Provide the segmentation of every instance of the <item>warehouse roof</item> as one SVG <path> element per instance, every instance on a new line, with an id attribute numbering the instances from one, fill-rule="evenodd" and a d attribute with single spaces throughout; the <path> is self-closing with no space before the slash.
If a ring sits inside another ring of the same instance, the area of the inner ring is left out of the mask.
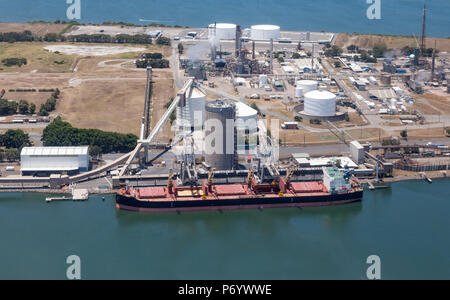
<path id="1" fill-rule="evenodd" d="M 369 90 L 368 92 L 370 97 L 374 97 L 380 99 L 396 98 L 397 96 L 393 89 L 378 89 L 376 90 Z"/>
<path id="2" fill-rule="evenodd" d="M 88 155 L 89 151 L 89 147 L 85 146 L 81 146 L 83 147 L 24 147 L 21 152 L 21 155 L 38 156 L 65 156 L 84 155 Z"/>

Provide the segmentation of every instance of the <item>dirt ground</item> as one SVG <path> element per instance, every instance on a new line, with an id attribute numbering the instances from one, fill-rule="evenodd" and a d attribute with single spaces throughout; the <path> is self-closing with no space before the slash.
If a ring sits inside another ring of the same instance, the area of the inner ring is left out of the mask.
<path id="1" fill-rule="evenodd" d="M 426 140 L 432 138 L 438 138 L 445 137 L 444 127 L 436 127 L 436 128 L 416 129 L 412 130 L 408 130 L 408 138 L 413 139 L 422 139 Z M 400 129 L 399 131 L 395 131 L 395 135 L 400 136 Z"/>
<path id="2" fill-rule="evenodd" d="M 0 32 L 22 32 L 26 30 L 30 31 L 35 35 L 40 36 L 44 36 L 48 33 L 59 33 L 69 25 L 67 24 L 40 23 L 0 23 Z"/>
<path id="3" fill-rule="evenodd" d="M 415 46 L 416 43 L 413 37 L 393 36 L 370 35 L 364 34 L 354 34 L 340 33 L 336 41 L 336 45 L 340 47 L 346 47 L 353 44 L 361 48 L 372 49 L 375 45 L 384 43 L 388 48 L 393 49 L 400 49 L 406 46 Z M 426 38 L 426 44 L 430 47 L 434 46 L 434 41 L 437 40 L 437 47 L 440 52 L 450 52 L 450 39 L 440 38 Z"/>
<path id="4" fill-rule="evenodd" d="M 8 68 L 0 73 L 0 89 L 6 89 L 5 99 L 18 100 L 24 99 L 34 103 L 38 106 L 46 101 L 51 93 L 8 92 L 9 89 L 24 88 L 58 88 L 62 91 L 53 115 L 60 115 L 74 126 L 84 128 L 97 128 L 103 130 L 139 134 L 144 105 L 146 71 L 134 67 L 133 62 L 138 53 L 128 53 L 98 57 L 67 55 L 72 63 L 70 68 L 54 68 L 51 63 L 52 58 L 48 59 L 38 59 L 43 52 L 48 56 L 61 54 L 46 52 L 43 48 L 46 43 L 20 43 L 8 44 L 2 43 L 0 47 L 0 57 L 18 54 L 23 50 L 22 54 L 29 60 L 29 64 L 20 68 Z M 170 69 L 165 70 L 154 70 L 153 110 L 152 115 L 153 125 L 159 120 L 165 110 L 164 106 L 174 94 L 173 74 Z M 160 52 L 166 55 L 171 55 L 171 48 L 152 45 L 146 48 L 146 52 Z M 171 136 L 170 125 L 159 135 L 164 137 L 158 141 L 168 141 Z M 72 65 L 76 71 L 72 73 Z"/>
<path id="5" fill-rule="evenodd" d="M 420 98 L 425 99 L 431 106 L 439 111 L 439 113 L 444 114 L 450 114 L 450 96 L 444 97 L 445 96 L 440 96 L 433 93 L 426 93 L 422 95 L 420 95 Z"/>
<path id="6" fill-rule="evenodd" d="M 21 100 L 25 100 L 36 105 L 37 110 L 38 110 L 40 105 L 46 102 L 46 100 L 50 97 L 52 93 L 50 92 L 8 92 L 8 90 L 3 98 L 10 100 L 13 100 L 18 102 Z"/>

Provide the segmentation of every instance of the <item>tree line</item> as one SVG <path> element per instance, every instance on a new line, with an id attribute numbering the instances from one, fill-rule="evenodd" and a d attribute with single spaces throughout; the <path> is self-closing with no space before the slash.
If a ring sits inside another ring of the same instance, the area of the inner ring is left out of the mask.
<path id="1" fill-rule="evenodd" d="M 8 100 L 3 98 L 5 92 L 3 89 L 0 93 L 0 116 L 14 115 L 14 114 L 18 113 L 26 115 L 27 114 L 34 114 L 36 111 L 36 105 L 25 100 L 20 100 L 19 102 L 12 100 Z M 55 89 L 50 97 L 45 103 L 41 105 L 38 112 L 40 116 L 48 116 L 51 111 L 55 110 L 56 106 L 56 100 L 59 99 L 60 92 L 59 89 Z"/>
<path id="2" fill-rule="evenodd" d="M 138 34 L 134 35 L 124 34 L 119 34 L 115 36 L 100 33 L 98 34 L 83 34 L 66 36 L 56 33 L 48 33 L 42 37 L 35 37 L 29 30 L 22 32 L 14 32 L 0 33 L 0 42 L 29 42 L 34 41 L 57 42 L 63 42 L 67 41 L 72 42 L 95 43 L 108 43 L 131 44 L 152 44 L 153 40 L 148 34 Z M 170 46 L 171 42 L 170 38 L 159 36 L 155 42 L 159 45 L 166 45 Z"/>
<path id="3" fill-rule="evenodd" d="M 42 139 L 44 146 L 84 146 L 89 145 L 93 150 L 98 149 L 99 153 L 97 154 L 116 152 L 120 152 L 124 153 L 132 151 L 136 147 L 138 138 L 135 134 L 124 134 L 113 132 L 108 132 L 96 129 L 82 129 L 74 127 L 69 123 L 64 121 L 58 116 L 54 121 L 45 128 L 43 134 Z"/>
<path id="4" fill-rule="evenodd" d="M 163 60 L 163 55 L 160 53 L 146 53 L 141 56 L 141 58 L 137 59 L 135 63 L 137 68 L 145 68 L 149 67 L 156 68 L 169 68 L 170 64 L 168 60 L 164 59 Z"/>
<path id="5" fill-rule="evenodd" d="M 4 65 L 8 67 L 16 65 L 20 67 L 27 64 L 27 59 L 25 58 L 19 58 L 13 57 L 11 58 L 6 58 L 1 61 Z"/>

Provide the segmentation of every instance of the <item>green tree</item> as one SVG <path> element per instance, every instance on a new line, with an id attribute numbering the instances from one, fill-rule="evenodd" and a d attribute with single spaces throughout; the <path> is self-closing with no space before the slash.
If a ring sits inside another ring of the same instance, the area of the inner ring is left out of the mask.
<path id="1" fill-rule="evenodd" d="M 49 113 L 46 109 L 45 104 L 41 104 L 39 111 L 39 116 L 48 116 L 49 114 Z"/>
<path id="2" fill-rule="evenodd" d="M 25 100 L 20 100 L 18 105 L 18 109 L 20 114 L 27 114 L 29 111 L 29 103 Z"/>
<path id="3" fill-rule="evenodd" d="M 9 129 L 5 134 L 1 135 L 0 136 L 0 144 L 8 149 L 11 148 L 21 149 L 24 147 L 31 146 L 32 144 L 28 134 L 23 131 L 19 129 L 15 130 L 13 129 Z"/>
<path id="4" fill-rule="evenodd" d="M 388 49 L 386 45 L 384 44 L 378 44 L 374 46 L 373 51 L 373 55 L 375 58 L 379 58 L 384 56 L 384 53 L 388 51 Z"/>
<path id="5" fill-rule="evenodd" d="M 301 57 L 299 53 L 295 52 L 292 54 L 292 59 L 300 59 Z"/>
<path id="6" fill-rule="evenodd" d="M 335 45 L 334 44 L 331 48 L 327 49 L 324 53 L 327 57 L 333 57 L 338 56 L 343 53 L 343 50 L 339 47 Z"/>
<path id="7" fill-rule="evenodd" d="M 98 146 L 94 145 L 90 145 L 92 146 L 89 146 L 89 152 L 91 156 L 91 157 L 98 158 L 102 153 L 102 148 Z"/>
<path id="8" fill-rule="evenodd" d="M 334 63 L 334 67 L 336 68 L 340 68 L 341 67 L 341 63 L 339 61 L 335 61 Z"/>
<path id="9" fill-rule="evenodd" d="M 171 41 L 170 38 L 165 37 L 161 36 L 156 40 L 156 43 L 159 45 L 165 45 L 169 46 L 171 45 Z"/>
<path id="10" fill-rule="evenodd" d="M 29 106 L 29 112 L 32 116 L 35 112 L 36 110 L 36 105 L 33 103 L 32 102 Z"/>
<path id="11" fill-rule="evenodd" d="M 18 160 L 20 157 L 20 153 L 18 149 L 12 148 L 8 148 L 10 149 L 6 149 L 5 154 L 6 159 L 11 162 Z"/>
<path id="12" fill-rule="evenodd" d="M 178 51 L 180 55 L 181 54 L 184 52 L 184 45 L 183 47 L 182 43 L 179 43 L 177 47 L 178 47 Z"/>
<path id="13" fill-rule="evenodd" d="M 408 137 L 408 133 L 407 130 L 402 130 L 400 134 L 402 138 L 406 139 Z"/>

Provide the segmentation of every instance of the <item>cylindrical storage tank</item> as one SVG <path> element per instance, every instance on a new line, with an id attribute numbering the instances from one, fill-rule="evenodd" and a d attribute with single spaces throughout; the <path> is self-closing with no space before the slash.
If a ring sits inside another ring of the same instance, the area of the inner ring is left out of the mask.
<path id="1" fill-rule="evenodd" d="M 251 39 L 254 40 L 268 41 L 272 39 L 277 41 L 280 37 L 280 27 L 275 25 L 253 25 L 255 26 L 251 26 Z"/>
<path id="2" fill-rule="evenodd" d="M 237 143 L 237 149 L 240 150 L 250 149 L 254 149 L 257 145 L 257 131 L 258 111 L 247 105 L 241 102 L 235 102 L 236 110 L 236 117 Z M 246 141 L 249 143 L 246 145 Z"/>
<path id="3" fill-rule="evenodd" d="M 301 88 L 303 90 L 303 94 L 305 94 L 311 91 L 317 90 L 318 88 L 318 83 L 317 81 L 309 80 L 300 80 L 296 82 L 296 86 L 297 88 Z"/>
<path id="4" fill-rule="evenodd" d="M 205 108 L 206 112 L 205 133 L 205 150 L 205 163 L 212 168 L 216 168 L 218 170 L 234 170 L 236 154 L 235 132 L 236 108 L 232 102 L 225 100 L 215 100 L 206 104 Z M 215 128 L 217 124 L 221 124 L 221 128 Z"/>
<path id="5" fill-rule="evenodd" d="M 209 39 L 219 40 L 234 40 L 236 37 L 236 24 L 224 23 L 218 23 L 214 24 L 210 24 L 208 28 L 209 35 Z"/>
<path id="6" fill-rule="evenodd" d="M 336 111 L 336 95 L 327 91 L 319 91 L 315 90 L 317 91 L 312 91 L 305 94 L 304 105 L 304 114 L 311 116 L 324 117 L 330 117 L 335 115 Z"/>
<path id="7" fill-rule="evenodd" d="M 197 129 L 202 129 L 205 118 L 205 113 L 206 95 L 201 91 L 197 88 L 193 87 L 188 92 L 186 95 L 186 104 L 183 108 L 177 107 L 177 123 L 179 128 L 188 130 Z"/>
<path id="8" fill-rule="evenodd" d="M 302 87 L 297 86 L 295 90 L 295 97 L 299 98 L 304 96 L 302 95 L 304 94 L 303 91 L 304 91 Z"/>
<path id="9" fill-rule="evenodd" d="M 236 117 L 237 115 L 236 121 L 236 125 L 237 129 L 243 129 L 245 126 L 245 124 L 249 124 L 248 121 L 251 120 L 256 122 L 258 113 L 256 110 L 245 104 L 240 102 L 235 103 L 236 109 Z"/>
<path id="10" fill-rule="evenodd" d="M 387 74 L 388 73 L 383 73 L 381 76 L 381 83 L 384 85 L 391 85 L 391 75 Z"/>

